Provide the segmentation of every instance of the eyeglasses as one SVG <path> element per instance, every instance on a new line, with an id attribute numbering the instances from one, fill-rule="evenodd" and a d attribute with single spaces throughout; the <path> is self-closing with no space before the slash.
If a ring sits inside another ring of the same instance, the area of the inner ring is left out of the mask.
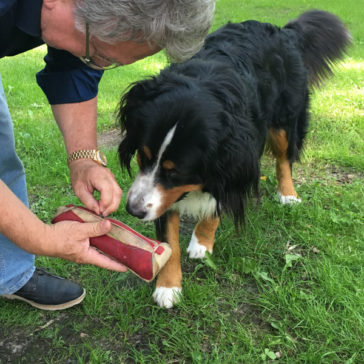
<path id="1" fill-rule="evenodd" d="M 103 56 L 99 55 L 96 55 L 92 57 L 94 58 L 99 58 L 102 62 L 109 63 L 109 65 L 103 66 L 100 65 L 92 59 L 91 58 L 89 54 L 89 26 L 87 22 L 86 24 L 86 55 L 84 56 L 79 57 L 80 60 L 88 66 L 93 69 L 98 70 L 108 70 L 121 66 L 121 64 L 111 60 Z"/>

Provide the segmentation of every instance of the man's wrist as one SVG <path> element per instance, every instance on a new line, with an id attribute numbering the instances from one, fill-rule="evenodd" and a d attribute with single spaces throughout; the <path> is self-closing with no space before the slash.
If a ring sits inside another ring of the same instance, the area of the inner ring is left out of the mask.
<path id="1" fill-rule="evenodd" d="M 91 160 L 102 166 L 107 167 L 107 160 L 105 155 L 100 150 L 96 149 L 85 149 L 81 150 L 78 150 L 73 152 L 68 155 L 67 162 L 69 166 L 71 162 L 82 159 L 86 159 Z"/>

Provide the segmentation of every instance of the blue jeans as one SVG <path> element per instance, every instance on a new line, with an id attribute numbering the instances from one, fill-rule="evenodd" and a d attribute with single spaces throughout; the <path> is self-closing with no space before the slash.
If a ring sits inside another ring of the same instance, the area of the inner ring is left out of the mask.
<path id="1" fill-rule="evenodd" d="M 23 166 L 15 151 L 13 127 L 0 76 L 0 178 L 27 207 L 28 205 L 28 200 L 25 174 Z M 25 285 L 32 276 L 34 272 L 34 255 L 22 250 L 10 241 L 4 236 L 0 234 L 0 295 L 5 294 L 11 294 L 15 292 Z M 6 206 L 1 206 L 0 220 L 2 214 L 6 213 Z"/>

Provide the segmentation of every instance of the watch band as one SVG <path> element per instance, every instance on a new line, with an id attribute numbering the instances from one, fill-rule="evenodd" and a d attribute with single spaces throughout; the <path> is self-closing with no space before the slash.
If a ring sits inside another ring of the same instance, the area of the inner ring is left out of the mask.
<path id="1" fill-rule="evenodd" d="M 73 161 L 81 159 L 90 159 L 101 165 L 105 167 L 107 166 L 107 160 L 105 156 L 100 150 L 96 149 L 92 150 L 81 150 L 75 151 L 68 155 L 67 162 L 69 164 Z"/>

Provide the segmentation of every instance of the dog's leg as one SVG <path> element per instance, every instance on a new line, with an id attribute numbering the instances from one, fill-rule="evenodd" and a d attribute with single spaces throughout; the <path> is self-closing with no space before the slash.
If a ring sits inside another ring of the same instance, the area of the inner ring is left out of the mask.
<path id="1" fill-rule="evenodd" d="M 172 308 L 174 304 L 178 302 L 182 289 L 181 287 L 182 275 L 180 260 L 179 233 L 179 216 L 178 212 L 168 212 L 156 221 L 157 238 L 161 241 L 165 241 L 169 243 L 172 249 L 172 253 L 170 258 L 159 274 L 157 279 L 156 288 L 153 294 L 153 298 L 159 306 L 166 308 Z"/>
<path id="2" fill-rule="evenodd" d="M 301 202 L 301 199 L 299 199 L 294 187 L 292 179 L 292 173 L 291 164 L 287 157 L 288 142 L 285 130 L 282 129 L 278 130 L 274 129 L 270 129 L 269 132 L 268 140 L 271 149 L 276 159 L 276 172 L 278 183 L 278 194 L 281 204 L 291 204 Z"/>
<path id="3" fill-rule="evenodd" d="M 215 234 L 219 224 L 220 219 L 216 217 L 211 217 L 199 221 L 194 230 L 192 235 L 191 240 L 187 249 L 190 258 L 201 259 L 205 257 L 206 250 L 212 253 L 215 238 Z"/>

